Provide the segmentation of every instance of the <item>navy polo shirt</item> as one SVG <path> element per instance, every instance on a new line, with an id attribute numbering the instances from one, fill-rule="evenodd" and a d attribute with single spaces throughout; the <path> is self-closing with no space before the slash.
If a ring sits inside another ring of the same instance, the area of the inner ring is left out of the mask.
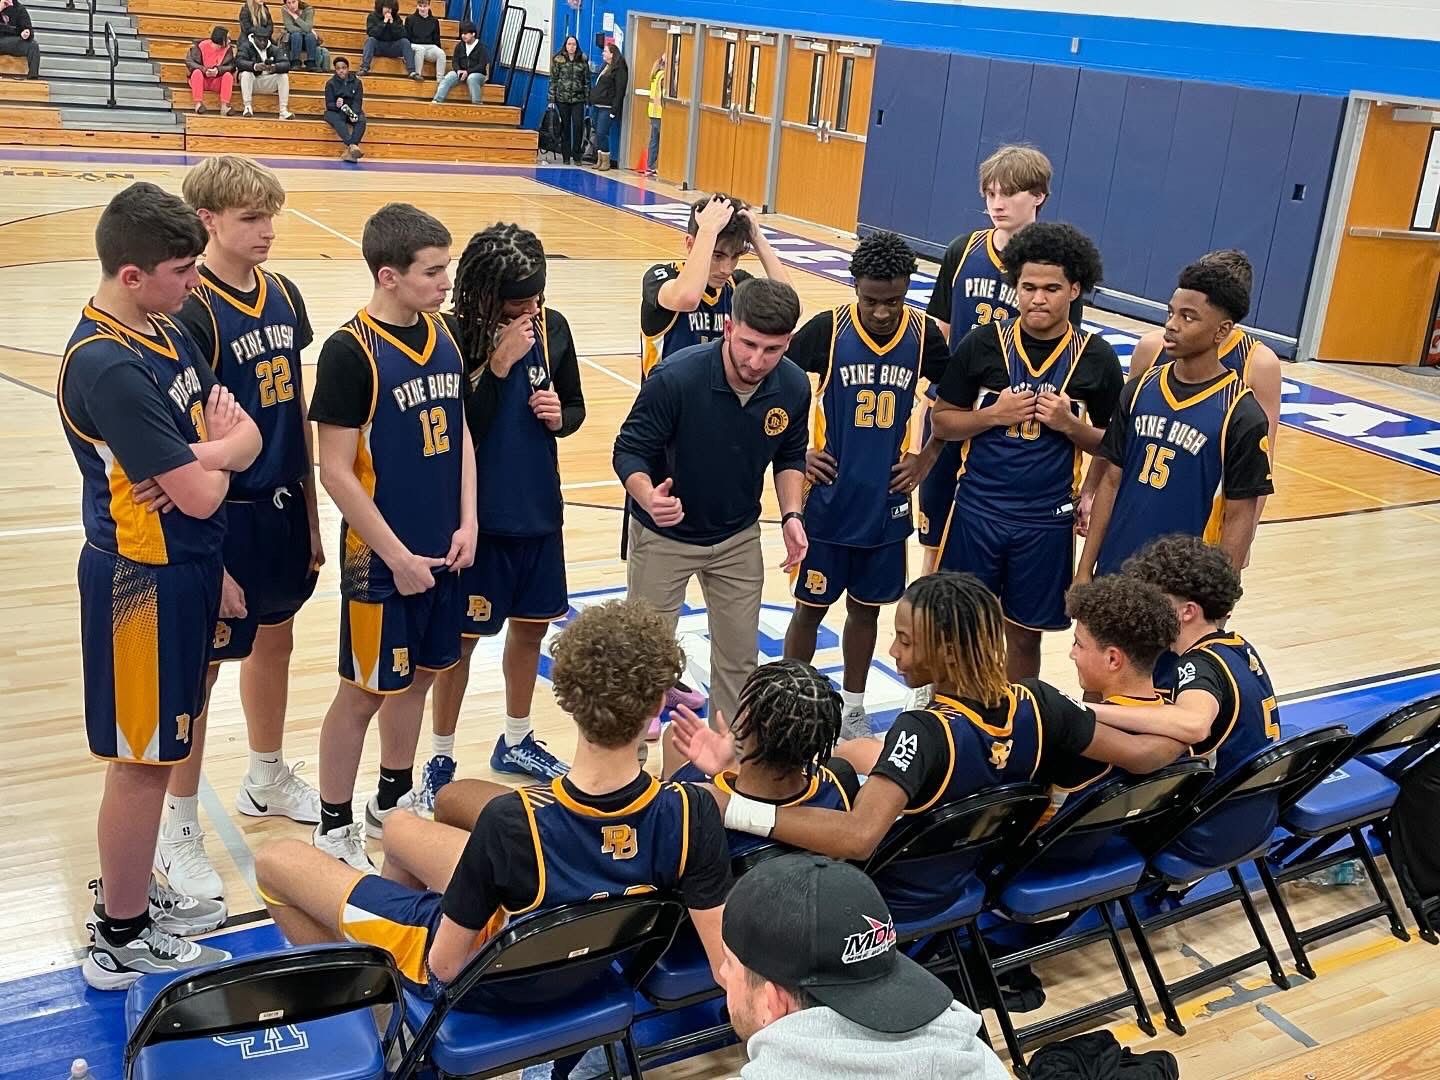
<path id="1" fill-rule="evenodd" d="M 784 357 L 744 406 L 725 377 L 721 340 L 681 349 L 668 357 L 647 377 L 616 439 L 612 465 L 622 482 L 637 472 L 645 472 L 655 485 L 673 477 L 672 493 L 681 499 L 685 516 L 678 526 L 659 528 L 644 510 L 632 504 L 632 512 L 644 527 L 673 540 L 696 545 L 713 545 L 730 538 L 758 521 L 765 469 L 805 471 L 811 391 L 809 379 L 796 364 Z"/>

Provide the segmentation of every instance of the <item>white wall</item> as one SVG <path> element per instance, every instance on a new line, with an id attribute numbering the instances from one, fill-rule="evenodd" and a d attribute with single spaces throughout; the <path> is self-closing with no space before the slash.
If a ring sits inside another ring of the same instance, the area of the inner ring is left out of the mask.
<path id="1" fill-rule="evenodd" d="M 1371 36 L 1382 36 L 1440 41 L 1440 0 L 1197 0 L 1180 3 L 1175 0 L 912 0 L 921 3 L 945 3 L 976 7 L 1000 8 L 1037 12 L 1063 12 L 1082 15 L 1107 16 Z"/>

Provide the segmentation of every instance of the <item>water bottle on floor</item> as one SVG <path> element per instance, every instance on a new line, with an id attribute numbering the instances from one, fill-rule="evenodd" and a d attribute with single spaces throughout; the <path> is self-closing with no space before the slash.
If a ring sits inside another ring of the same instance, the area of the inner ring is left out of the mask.
<path id="1" fill-rule="evenodd" d="M 1361 879 L 1360 867 L 1357 860 L 1348 860 L 1299 879 L 1306 885 L 1323 888 L 1335 886 L 1348 886 L 1358 884 Z"/>

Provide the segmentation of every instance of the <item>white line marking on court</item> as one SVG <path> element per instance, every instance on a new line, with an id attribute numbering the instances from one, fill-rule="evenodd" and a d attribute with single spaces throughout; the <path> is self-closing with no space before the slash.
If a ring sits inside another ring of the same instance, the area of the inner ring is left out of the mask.
<path id="1" fill-rule="evenodd" d="M 347 242 L 358 248 L 362 247 L 359 242 L 311 216 L 292 207 L 286 207 L 289 212 Z"/>
<path id="2" fill-rule="evenodd" d="M 39 535 L 78 533 L 83 532 L 84 524 L 76 524 L 34 527 L 0 530 L 0 539 L 5 539 Z"/>
<path id="3" fill-rule="evenodd" d="M 587 357 L 582 356 L 578 358 L 580 362 L 598 370 L 633 389 L 640 390 L 640 384 L 600 363 L 592 360 Z"/>
<path id="4" fill-rule="evenodd" d="M 582 482 L 565 483 L 561 485 L 562 491 L 567 490 L 573 490 L 603 488 L 620 485 L 618 479 L 608 479 L 606 480 L 601 480 Z"/>

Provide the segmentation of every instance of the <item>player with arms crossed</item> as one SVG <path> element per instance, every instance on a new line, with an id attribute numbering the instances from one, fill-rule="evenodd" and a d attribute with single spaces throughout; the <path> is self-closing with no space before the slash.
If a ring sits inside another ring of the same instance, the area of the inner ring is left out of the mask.
<path id="1" fill-rule="evenodd" d="M 898 600 L 906 585 L 906 545 L 912 529 L 911 495 L 943 445 L 933 438 L 918 454 L 910 451 L 910 419 L 921 374 L 933 382 L 945 368 L 948 347 L 932 320 L 904 304 L 917 259 L 897 234 L 881 232 L 867 237 L 856 247 L 849 270 L 855 281 L 856 302 L 819 313 L 794 335 L 786 355 L 804 370 L 820 376 L 806 471 L 807 489 L 804 510 L 810 546 L 792 581 L 796 606 L 785 639 L 785 656 L 809 662 L 815 654 L 819 626 L 832 604 L 846 594 L 846 618 L 842 640 L 844 660 L 842 738 L 853 738 L 871 733 L 863 701 L 868 672 L 877 645 L 879 608 Z"/>
<path id="2" fill-rule="evenodd" d="M 1014 681 L 1039 675 L 1042 632 L 1066 629 L 1065 593 L 1071 583 L 1074 559 L 1073 525 L 1082 452 L 1095 452 L 1114 411 L 1124 381 L 1118 358 L 1104 338 L 1077 329 L 1070 320 L 1070 305 L 1099 281 L 1102 271 L 1099 253 L 1086 235 L 1068 224 L 1036 223 L 1014 237 L 1003 252 L 1007 276 L 1015 285 L 1020 317 L 976 327 L 954 346 L 931 418 L 937 436 L 962 447 L 960 472 L 941 542 L 941 569 L 973 573 L 999 597 L 1005 615 L 1009 677 Z"/>
<path id="3" fill-rule="evenodd" d="M 85 306 L 62 360 L 56 395 L 62 426 L 80 471 L 85 543 L 78 562 L 85 717 L 90 752 L 107 763 L 97 826 L 101 878 L 93 883 L 92 945 L 81 969 L 86 983 L 97 990 L 122 990 L 146 973 L 170 973 L 227 959 L 228 954 L 177 937 L 212 930 L 226 918 L 223 901 L 189 898 L 155 882 L 152 867 L 170 769 L 194 753 L 192 723 L 205 706 L 205 682 L 223 575 L 224 503 L 232 474 L 247 470 L 262 448 L 258 431 L 170 315 L 178 311 L 197 282 L 196 259 L 207 243 L 205 231 L 194 211 L 173 195 L 142 181 L 118 193 L 101 214 L 95 236 L 102 277 L 93 300 Z"/>
<path id="4" fill-rule="evenodd" d="M 1157 538 L 1174 533 L 1200 537 L 1221 547 L 1237 568 L 1245 566 L 1256 529 L 1258 500 L 1273 492 L 1267 416 L 1237 373 L 1220 361 L 1219 350 L 1249 310 L 1249 292 L 1233 274 L 1214 263 L 1201 260 L 1183 269 L 1171 300 L 1165 330 L 1166 362 L 1130 378 L 1091 469 L 1102 469 L 1077 579 L 1117 572 L 1127 558 Z"/>
<path id="5" fill-rule="evenodd" d="M 369 217 L 362 238 L 362 252 L 375 282 L 371 301 L 325 342 L 320 357 L 310 415 L 317 422 L 321 480 L 343 515 L 339 687 L 323 722 L 320 739 L 321 820 L 313 837 L 314 846 L 364 872 L 373 869 L 365 850 L 362 823 L 354 821 L 351 801 L 368 723 L 379 711 L 381 736 L 380 787 L 366 808 L 364 828 L 380 833 L 384 814 L 412 789 L 414 757 L 427 693 L 436 672 L 458 661 L 463 607 L 458 574 L 473 561 L 476 541 L 475 457 L 463 410 L 464 364 L 453 326 L 438 313 L 449 289 L 450 234 L 438 220 L 408 204 L 390 203 Z"/>

